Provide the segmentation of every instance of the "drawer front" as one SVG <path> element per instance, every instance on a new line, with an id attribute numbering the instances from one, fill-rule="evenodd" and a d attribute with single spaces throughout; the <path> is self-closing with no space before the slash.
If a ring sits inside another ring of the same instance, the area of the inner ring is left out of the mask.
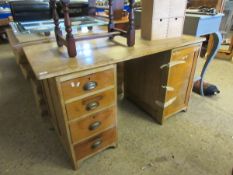
<path id="1" fill-rule="evenodd" d="M 100 109 L 108 106 L 115 103 L 115 89 L 111 89 L 100 93 L 96 94 L 82 99 L 71 103 L 66 104 L 66 108 L 68 117 L 69 120 L 77 118 L 83 115 L 85 115 Z"/>
<path id="2" fill-rule="evenodd" d="M 157 105 L 164 109 L 165 115 L 163 116 L 166 116 L 174 111 L 174 112 L 178 109 L 184 106 L 185 104 L 186 95 L 189 83 L 192 66 L 192 62 L 188 63 L 185 63 L 176 65 L 168 70 L 169 71 L 168 76 L 167 84 L 163 85 L 162 84 L 161 94 L 165 94 L 165 99 L 164 97 L 162 101 L 157 101 Z M 193 57 L 189 59 L 192 61 Z"/>
<path id="3" fill-rule="evenodd" d="M 74 143 L 76 143 L 87 137 L 89 137 L 108 128 L 109 127 L 115 125 L 116 122 L 115 109 L 116 111 L 115 107 L 113 107 L 106 110 L 102 111 L 98 113 L 85 118 L 81 120 L 70 123 L 70 129 L 72 141 Z"/>
<path id="4" fill-rule="evenodd" d="M 77 145 L 74 146 L 74 151 L 76 156 L 76 160 L 79 160 L 98 152 L 100 150 L 112 145 L 112 144 L 116 143 L 117 135 L 116 128 L 112 128 L 98 135 L 91 138 L 86 141 L 82 142 Z"/>
<path id="5" fill-rule="evenodd" d="M 87 93 L 102 89 L 109 86 L 114 85 L 114 69 L 110 69 L 105 71 L 96 73 L 81 77 L 66 81 L 62 83 L 61 82 L 61 87 L 64 100 L 67 100 L 78 96 L 83 95 Z"/>
<path id="6" fill-rule="evenodd" d="M 190 53 L 192 56 L 192 54 L 198 50 L 199 50 L 199 46 L 194 46 L 196 47 L 190 47 L 179 49 L 174 50 L 172 53 L 171 61 L 180 60 L 188 59 L 186 58 L 189 57 Z"/>
<path id="7" fill-rule="evenodd" d="M 171 61 L 172 67 L 170 67 L 168 81 L 167 85 L 176 89 L 179 89 L 180 85 L 185 83 L 185 82 L 189 81 L 189 79 L 193 63 L 194 56 L 194 52 L 189 52 L 191 53 L 184 55 L 186 56 L 181 56 L 180 59 L 178 59 Z"/>

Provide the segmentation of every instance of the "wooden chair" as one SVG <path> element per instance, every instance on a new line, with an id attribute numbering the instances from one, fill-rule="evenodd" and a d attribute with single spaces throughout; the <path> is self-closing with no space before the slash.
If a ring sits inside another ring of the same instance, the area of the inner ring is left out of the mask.
<path id="1" fill-rule="evenodd" d="M 72 26 L 69 14 L 69 6 L 70 0 L 60 0 L 64 14 L 64 21 L 66 33 L 66 38 L 63 38 L 61 28 L 60 30 L 59 23 L 59 17 L 56 10 L 56 0 L 50 0 L 55 27 L 55 32 L 57 44 L 59 47 L 66 46 L 70 57 L 75 57 L 76 55 L 76 46 L 75 42 L 78 41 L 92 39 L 100 38 L 109 37 L 109 39 L 113 39 L 116 36 L 121 36 L 126 38 L 128 47 L 134 46 L 135 42 L 135 38 L 134 17 L 134 7 L 135 0 L 129 0 L 130 5 L 129 20 L 129 25 L 128 30 L 124 30 L 116 28 L 114 22 L 113 1 L 114 0 L 109 0 L 109 17 L 108 32 L 99 34 L 83 36 L 75 38 L 72 33 L 72 29 L 71 26 Z M 89 14 L 91 15 L 95 15 L 95 12 L 96 0 L 89 0 L 89 4 L 90 10 Z"/>

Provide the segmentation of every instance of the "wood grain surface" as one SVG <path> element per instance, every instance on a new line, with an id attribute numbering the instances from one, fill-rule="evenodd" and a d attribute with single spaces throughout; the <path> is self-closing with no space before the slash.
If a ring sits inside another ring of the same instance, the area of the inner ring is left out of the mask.
<path id="1" fill-rule="evenodd" d="M 184 36 L 177 38 L 163 40 L 153 41 L 146 41 L 140 38 L 140 31 L 137 31 L 136 38 L 136 43 L 134 47 L 130 48 L 125 45 L 125 40 L 120 37 L 116 37 L 113 42 L 106 39 L 97 39 L 89 41 L 81 41 L 76 44 L 78 52 L 76 58 L 69 58 L 66 50 L 64 47 L 58 48 L 55 42 L 24 47 L 25 54 L 35 74 L 38 79 L 44 79 L 66 74 L 72 73 L 80 71 L 99 67 L 134 59 L 168 50 L 169 50 L 196 43 L 200 43 L 206 39 L 189 36 Z"/>

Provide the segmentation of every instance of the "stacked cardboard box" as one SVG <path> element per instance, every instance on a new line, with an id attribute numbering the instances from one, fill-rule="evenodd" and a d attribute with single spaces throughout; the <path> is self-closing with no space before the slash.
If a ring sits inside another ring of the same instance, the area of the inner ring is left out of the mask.
<path id="1" fill-rule="evenodd" d="M 142 19 L 141 23 L 142 35 L 143 38 L 149 40 L 163 39 L 168 38 L 179 37 L 182 35 L 183 31 L 183 27 L 185 16 L 185 12 L 187 4 L 187 0 L 142 0 Z"/>

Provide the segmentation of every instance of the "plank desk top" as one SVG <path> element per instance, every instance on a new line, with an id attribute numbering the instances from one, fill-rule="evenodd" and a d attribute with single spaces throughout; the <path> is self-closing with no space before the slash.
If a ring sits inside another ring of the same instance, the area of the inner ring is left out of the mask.
<path id="1" fill-rule="evenodd" d="M 136 36 L 136 43 L 134 47 L 130 48 L 125 45 L 125 41 L 119 37 L 115 37 L 114 41 L 110 41 L 107 39 L 97 39 L 93 40 L 81 41 L 77 43 L 77 50 L 78 52 L 76 58 L 69 58 L 65 48 L 58 48 L 55 42 L 41 44 L 24 47 L 23 49 L 36 77 L 40 80 L 81 71 L 108 65 L 117 63 L 145 56 L 154 54 L 168 50 L 171 50 L 176 48 L 185 46 L 196 43 L 201 43 L 206 39 L 202 38 L 189 36 L 183 36 L 179 38 L 168 39 L 164 40 L 151 41 L 147 41 L 140 38 L 140 31 L 137 31 Z"/>

